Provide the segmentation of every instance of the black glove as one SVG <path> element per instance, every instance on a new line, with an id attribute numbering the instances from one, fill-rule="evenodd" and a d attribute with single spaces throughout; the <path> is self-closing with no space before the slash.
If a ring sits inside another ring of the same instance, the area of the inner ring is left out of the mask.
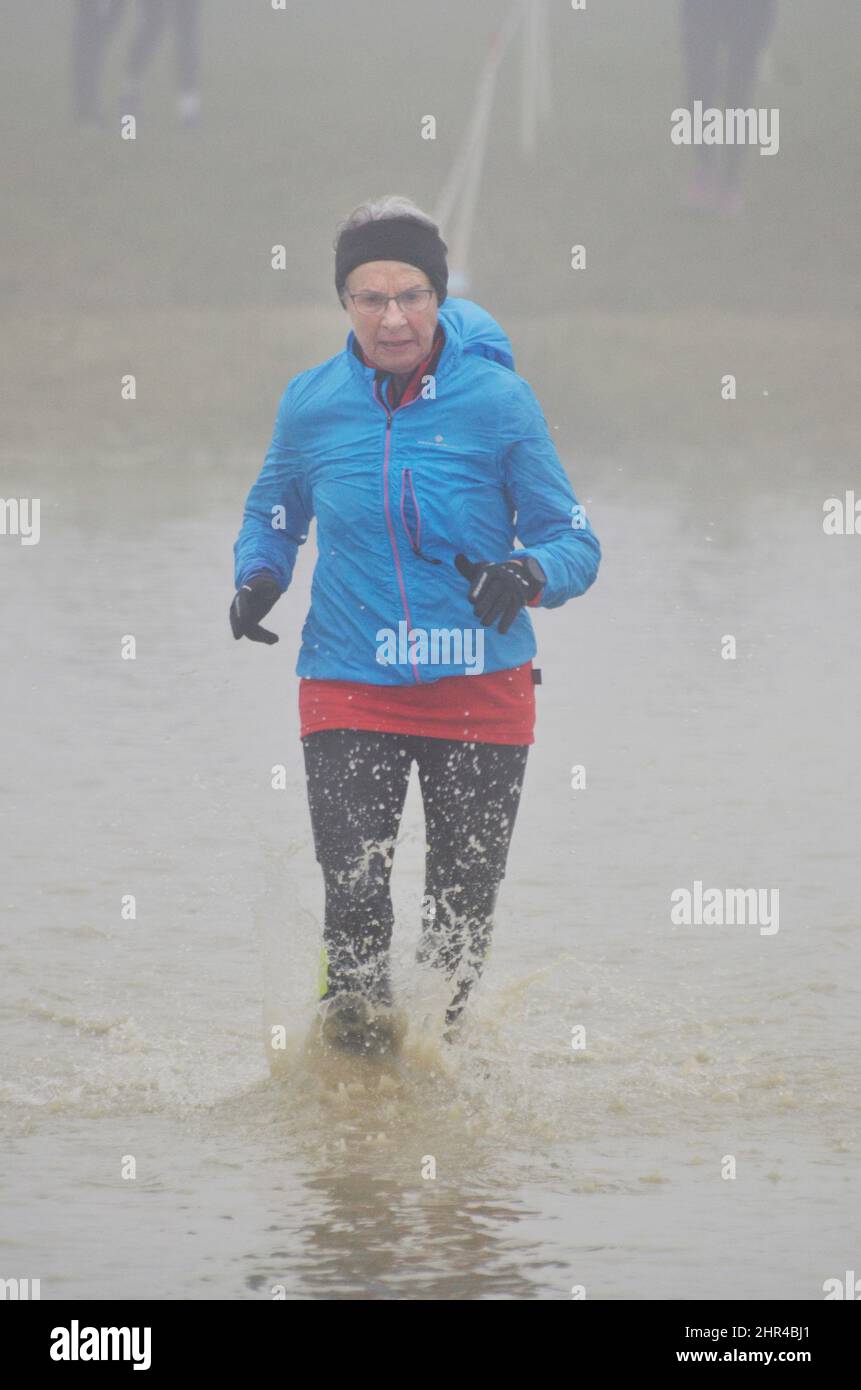
<path id="1" fill-rule="evenodd" d="M 483 626 L 493 627 L 500 618 L 498 630 L 501 634 L 507 633 L 522 607 L 537 595 L 546 584 L 546 577 L 537 562 L 531 557 L 526 560 L 515 559 L 500 563 L 492 563 L 485 561 L 470 562 L 463 554 L 457 554 L 454 563 L 460 574 L 470 581 L 469 597 L 476 615 Z"/>
<path id="2" fill-rule="evenodd" d="M 270 610 L 283 592 L 276 579 L 269 572 L 261 572 L 252 576 L 236 593 L 231 604 L 229 616 L 233 634 L 236 639 L 245 636 L 252 641 L 273 644 L 280 640 L 276 634 L 260 626 L 260 621 Z"/>

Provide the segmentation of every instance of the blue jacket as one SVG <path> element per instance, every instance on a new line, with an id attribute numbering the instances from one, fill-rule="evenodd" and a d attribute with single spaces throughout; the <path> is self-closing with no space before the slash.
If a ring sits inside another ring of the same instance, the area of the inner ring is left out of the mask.
<path id="1" fill-rule="evenodd" d="M 554 446 L 537 399 L 527 382 L 516 374 L 509 340 L 489 314 L 468 300 L 447 298 L 439 311 L 446 338 L 434 378 L 421 396 L 393 411 L 384 403 L 373 367 L 364 366 L 353 350 L 353 331 L 339 354 L 291 379 L 281 400 L 271 444 L 246 502 L 242 527 L 234 548 L 236 588 L 262 569 L 274 574 L 285 591 L 289 586 L 298 549 L 316 517 L 318 555 L 296 671 L 301 676 L 404 686 L 474 672 L 459 644 L 438 643 L 431 664 L 411 645 L 409 660 L 380 661 L 381 633 L 446 632 L 477 633 L 480 627 L 468 598 L 469 584 L 454 567 L 455 554 L 493 562 L 533 554 L 548 578 L 539 605 L 553 608 L 585 592 L 596 579 L 601 548 L 577 501 Z M 528 609 L 522 609 L 504 636 L 495 628 L 481 629 L 484 671 L 514 668 L 534 657 L 537 647 Z"/>

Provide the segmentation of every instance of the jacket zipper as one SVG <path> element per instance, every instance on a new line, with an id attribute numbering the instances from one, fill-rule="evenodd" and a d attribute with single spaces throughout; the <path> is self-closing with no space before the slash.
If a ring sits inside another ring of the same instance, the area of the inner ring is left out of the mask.
<path id="1" fill-rule="evenodd" d="M 437 558 L 425 555 L 421 548 L 421 517 L 419 505 L 413 483 L 411 469 L 404 469 L 402 477 L 401 500 L 401 517 L 404 529 L 410 541 L 411 547 L 415 555 L 428 563 L 437 565 L 442 562 Z M 407 485 L 411 496 L 417 522 L 417 529 L 414 537 L 407 522 L 405 511 L 405 498 Z"/>
<path id="2" fill-rule="evenodd" d="M 392 521 L 389 500 L 389 466 L 392 419 L 392 413 L 385 402 L 381 399 L 377 389 L 379 382 L 374 382 L 374 397 L 386 412 L 386 428 L 383 470 L 384 508 L 387 527 L 394 560 L 397 580 L 402 604 L 408 627 L 408 635 L 412 628 L 412 622 L 409 609 L 396 537 Z M 417 662 L 411 661 L 415 682 L 421 683 L 421 678 Z"/>

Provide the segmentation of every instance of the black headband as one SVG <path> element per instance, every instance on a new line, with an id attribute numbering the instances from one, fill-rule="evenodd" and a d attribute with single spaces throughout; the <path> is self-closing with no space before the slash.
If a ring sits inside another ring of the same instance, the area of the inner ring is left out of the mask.
<path id="1" fill-rule="evenodd" d="M 341 299 L 349 273 L 359 265 L 370 261 L 385 260 L 404 262 L 424 271 L 434 288 L 440 305 L 444 302 L 447 293 L 448 271 L 446 257 L 448 248 L 434 228 L 407 215 L 373 220 L 346 229 L 339 237 L 336 248 L 335 281 L 338 294 Z"/>

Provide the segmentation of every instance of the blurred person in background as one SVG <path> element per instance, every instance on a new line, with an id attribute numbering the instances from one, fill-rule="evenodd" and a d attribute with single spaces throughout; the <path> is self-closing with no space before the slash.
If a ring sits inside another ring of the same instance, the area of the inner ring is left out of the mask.
<path id="1" fill-rule="evenodd" d="M 447 981 L 446 1035 L 451 1041 L 486 956 L 534 730 L 535 637 L 528 607 L 556 608 L 587 590 L 596 578 L 601 551 L 558 457 L 540 407 L 528 383 L 516 374 L 508 338 L 487 312 L 466 300 L 447 299 L 447 249 L 433 220 L 406 198 L 392 196 L 357 207 L 338 233 L 334 283 L 353 326 L 342 352 L 292 379 L 282 398 L 270 447 L 247 501 L 235 551 L 235 594 L 229 613 L 233 635 L 268 644 L 278 639 L 260 623 L 290 583 L 297 553 L 316 517 L 318 552 L 298 663 L 300 720 L 313 839 L 324 880 L 325 908 L 320 987 L 322 1037 L 337 1048 L 383 1052 L 397 1046 L 405 1021 L 393 1007 L 389 960 L 393 921 L 389 879 L 413 761 L 417 764 L 425 817 L 426 862 L 419 958 Z"/>
<path id="2" fill-rule="evenodd" d="M 137 23 L 127 55 L 125 67 L 125 86 L 120 103 L 120 116 L 129 114 L 139 117 L 142 111 L 142 82 L 171 20 L 174 31 L 176 106 L 178 119 L 184 124 L 195 124 L 200 115 L 199 73 L 200 65 L 200 0 L 137 0 Z"/>
<path id="3" fill-rule="evenodd" d="M 77 0 L 72 32 L 72 75 L 74 116 L 78 123 L 103 124 L 100 89 L 105 46 L 126 8 L 127 0 Z"/>
<path id="4" fill-rule="evenodd" d="M 689 108 L 699 99 L 705 108 L 747 108 L 753 100 L 762 59 L 772 34 L 776 15 L 776 0 L 681 0 L 681 30 Z M 740 214 L 744 205 L 741 181 L 745 145 L 705 146 L 694 147 L 696 165 L 686 196 L 686 204 L 693 211 L 716 211 L 729 218 Z M 720 71 L 721 62 L 726 63 L 722 81 Z"/>

